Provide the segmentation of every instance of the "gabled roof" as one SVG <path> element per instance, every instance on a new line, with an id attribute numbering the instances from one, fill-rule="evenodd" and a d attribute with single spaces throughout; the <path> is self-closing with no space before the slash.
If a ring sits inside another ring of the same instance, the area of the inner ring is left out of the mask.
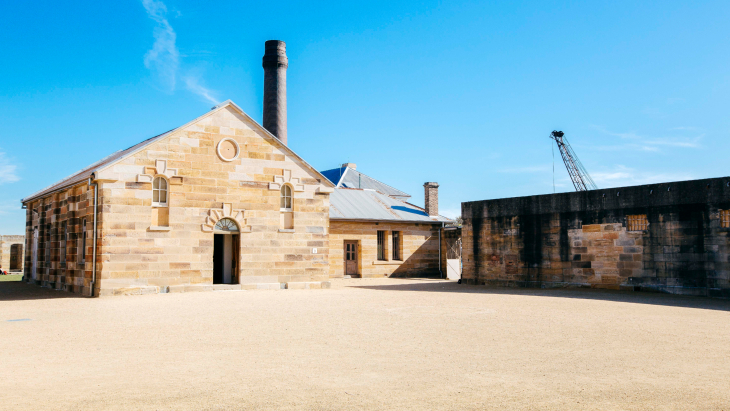
<path id="1" fill-rule="evenodd" d="M 396 189 L 388 185 L 370 177 L 352 168 L 344 166 L 343 167 L 323 171 L 320 173 L 327 178 L 338 188 L 347 188 L 370 189 L 377 191 L 388 196 L 400 197 L 405 199 L 412 196 L 402 191 Z"/>
<path id="2" fill-rule="evenodd" d="M 310 165 L 287 146 L 282 143 L 272 134 L 248 115 L 243 110 L 230 100 L 226 101 L 214 107 L 207 113 L 182 126 L 143 141 L 133 146 L 123 150 L 118 151 L 107 157 L 99 161 L 94 163 L 83 169 L 25 198 L 21 199 L 21 204 L 44 196 L 53 192 L 73 186 L 88 179 L 91 175 L 109 167 L 145 148 L 145 147 L 195 123 L 227 107 L 230 107 L 236 110 L 261 131 L 265 138 L 277 145 L 289 155 L 297 158 L 311 171 L 322 177 L 322 183 L 327 185 L 330 184 L 334 185 L 330 180 Z"/>
<path id="3" fill-rule="evenodd" d="M 413 205 L 393 198 L 377 191 L 369 189 L 336 188 L 330 196 L 330 219 L 383 221 L 437 223 L 444 222 L 451 222 L 452 220 L 444 216 L 432 217 L 428 216 L 422 208 Z"/>

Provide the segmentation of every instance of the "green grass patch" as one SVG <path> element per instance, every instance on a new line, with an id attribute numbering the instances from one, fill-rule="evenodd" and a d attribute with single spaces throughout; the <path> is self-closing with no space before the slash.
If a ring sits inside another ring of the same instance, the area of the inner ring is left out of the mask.
<path id="1" fill-rule="evenodd" d="M 2 282 L 21 281 L 21 280 L 23 276 L 22 274 L 12 274 L 10 275 L 0 275 L 0 282 Z"/>

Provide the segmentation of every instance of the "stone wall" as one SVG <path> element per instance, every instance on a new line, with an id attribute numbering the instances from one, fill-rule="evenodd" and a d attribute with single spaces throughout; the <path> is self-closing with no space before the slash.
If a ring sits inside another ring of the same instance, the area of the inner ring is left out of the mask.
<path id="1" fill-rule="evenodd" d="M 364 277 L 396 277 L 435 276 L 439 274 L 438 260 L 439 256 L 439 234 L 440 224 L 411 223 L 365 222 L 331 220 L 329 234 L 329 276 L 333 278 L 342 278 L 345 272 L 344 261 L 344 241 L 349 240 L 354 240 L 358 242 L 359 251 L 358 274 Z M 399 231 L 402 238 L 401 260 L 394 260 L 392 253 L 392 231 Z M 386 247 L 386 261 L 377 260 L 377 231 L 386 231 L 385 241 Z"/>
<path id="2" fill-rule="evenodd" d="M 240 227 L 239 277 L 236 282 L 247 284 L 326 281 L 328 277 L 328 244 L 329 197 L 319 176 L 286 151 L 280 143 L 265 138 L 258 127 L 232 107 L 220 110 L 146 147 L 134 155 L 99 173 L 98 178 L 105 181 L 101 186 L 102 205 L 99 229 L 102 249 L 100 256 L 100 276 L 103 288 L 158 287 L 213 283 L 213 225 L 222 217 L 232 217 Z M 152 177 L 166 173 L 170 180 L 170 196 L 165 225 L 157 220 L 158 212 L 152 205 Z M 281 230 L 280 189 L 282 184 L 290 184 L 293 196 L 293 230 Z M 240 153 L 234 161 L 223 161 L 218 154 L 218 144 L 224 139 L 232 139 L 239 145 Z"/>
<path id="3" fill-rule="evenodd" d="M 18 270 L 13 268 L 12 272 L 22 271 L 24 261 L 22 247 L 24 247 L 25 240 L 22 235 L 6 235 L 4 236 L 0 236 L 0 268 L 5 271 L 11 271 L 11 249 L 13 245 L 17 245 L 21 247 L 21 253 L 15 257 L 19 266 Z"/>
<path id="4" fill-rule="evenodd" d="M 84 183 L 53 194 L 27 204 L 26 221 L 24 280 L 71 292 L 89 294 L 92 277 L 93 223 L 93 190 Z M 33 258 L 34 232 L 37 232 L 37 261 L 34 267 Z M 64 262 L 61 254 L 65 227 L 67 227 L 67 236 Z M 85 229 L 87 237 L 86 248 L 81 250 L 82 234 Z M 86 226 L 81 226 L 85 218 Z"/>
<path id="5" fill-rule="evenodd" d="M 469 283 L 509 286 L 581 286 L 618 289 L 655 290 L 674 293 L 717 296 L 730 296 L 730 228 L 722 226 L 721 211 L 730 209 L 730 178 L 711 179 L 591 191 L 463 203 L 463 278 Z M 648 226 L 641 230 L 629 231 L 627 217 L 645 214 Z"/>

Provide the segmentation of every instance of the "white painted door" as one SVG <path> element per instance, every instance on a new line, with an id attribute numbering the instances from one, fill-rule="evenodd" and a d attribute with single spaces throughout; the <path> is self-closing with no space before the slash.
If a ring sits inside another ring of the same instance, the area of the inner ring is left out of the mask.
<path id="1" fill-rule="evenodd" d="M 32 255 L 31 277 L 33 280 L 37 280 L 37 273 L 38 251 L 38 230 L 36 227 L 33 232 Z"/>
<path id="2" fill-rule="evenodd" d="M 461 259 L 447 259 L 447 278 L 450 280 L 457 280 L 461 279 Z"/>

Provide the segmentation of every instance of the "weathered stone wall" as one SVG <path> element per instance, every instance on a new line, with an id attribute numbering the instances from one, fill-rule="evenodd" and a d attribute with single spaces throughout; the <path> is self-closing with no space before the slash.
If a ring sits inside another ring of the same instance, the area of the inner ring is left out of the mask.
<path id="1" fill-rule="evenodd" d="M 329 276 L 333 278 L 342 278 L 345 272 L 344 261 L 344 241 L 349 240 L 358 241 L 359 250 L 358 273 L 363 277 L 394 277 L 433 276 L 439 274 L 438 260 L 439 256 L 439 233 L 440 225 L 419 223 L 362 222 L 330 220 L 329 249 Z M 377 231 L 386 231 L 386 260 L 380 262 L 377 258 Z M 392 249 L 392 231 L 400 231 L 402 238 L 401 260 L 393 260 Z"/>
<path id="2" fill-rule="evenodd" d="M 76 293 L 89 294 L 92 278 L 93 222 L 93 190 L 84 183 L 27 204 L 26 217 L 26 230 L 24 251 L 25 255 L 24 280 Z M 64 263 L 61 257 L 62 242 L 64 235 L 64 223 L 68 228 L 68 239 L 66 243 L 66 258 Z M 33 256 L 34 231 L 38 232 L 37 262 L 34 267 Z M 83 222 L 86 218 L 85 230 L 87 234 L 86 248 L 81 251 Z M 85 255 L 85 263 L 81 257 L 82 251 Z"/>
<path id="3" fill-rule="evenodd" d="M 11 271 L 11 249 L 13 245 L 17 245 L 24 246 L 25 240 L 22 235 L 5 235 L 0 237 L 0 268 L 5 271 Z M 21 254 L 16 257 L 20 269 L 13 269 L 13 271 L 22 271 L 24 257 L 23 259 L 22 248 L 21 250 Z"/>
<path id="4" fill-rule="evenodd" d="M 198 121 L 145 148 L 127 159 L 99 173 L 98 179 L 116 181 L 103 183 L 100 190 L 103 198 L 99 228 L 103 251 L 100 255 L 100 277 L 103 289 L 144 286 L 170 286 L 190 284 L 212 284 L 214 234 L 203 226 L 210 223 L 209 230 L 219 216 L 235 217 L 241 226 L 239 263 L 241 284 L 278 283 L 305 281 L 323 281 L 328 279 L 328 246 L 329 194 L 320 192 L 319 188 L 326 187 L 301 161 L 287 154 L 280 142 L 265 138 L 255 125 L 229 106 Z M 141 174 L 152 175 L 161 173 L 162 160 L 167 173 L 171 175 L 168 230 L 155 220 L 156 210 L 152 206 L 152 183 L 138 181 Z M 293 186 L 293 230 L 280 231 L 280 186 L 269 187 L 276 180 Z M 218 143 L 226 137 L 235 140 L 241 149 L 238 158 L 232 161 L 223 161 L 217 154 Z M 182 184 L 174 184 L 173 179 L 180 177 Z"/>
<path id="5" fill-rule="evenodd" d="M 730 209 L 730 178 L 711 179 L 591 191 L 463 203 L 463 278 L 469 283 L 515 286 L 587 286 L 601 288 L 649 289 L 675 293 L 717 296 L 730 296 L 730 228 L 722 228 L 720 211 Z M 649 225 L 645 231 L 627 231 L 627 217 L 631 215 L 646 215 Z"/>

